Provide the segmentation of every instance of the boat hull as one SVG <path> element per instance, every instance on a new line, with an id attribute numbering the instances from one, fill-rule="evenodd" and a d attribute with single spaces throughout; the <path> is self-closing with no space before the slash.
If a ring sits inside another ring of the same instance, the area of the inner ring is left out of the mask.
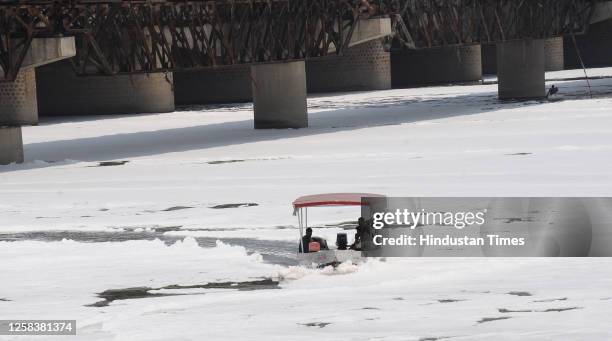
<path id="1" fill-rule="evenodd" d="M 305 266 L 318 266 L 328 264 L 336 264 L 345 262 L 350 260 L 354 263 L 360 262 L 362 258 L 360 251 L 348 250 L 320 250 L 322 251 L 307 253 L 298 253 L 297 259 L 300 265 Z"/>

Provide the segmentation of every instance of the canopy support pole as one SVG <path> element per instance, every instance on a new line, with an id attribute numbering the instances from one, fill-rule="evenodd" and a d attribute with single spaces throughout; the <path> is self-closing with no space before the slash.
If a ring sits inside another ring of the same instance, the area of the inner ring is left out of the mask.
<path id="1" fill-rule="evenodd" d="M 298 218 L 299 228 L 300 237 L 299 242 L 301 246 L 301 249 L 302 253 L 303 253 L 305 249 L 305 245 L 303 243 L 303 237 L 303 213 L 302 208 L 298 208 L 300 209 L 297 211 Z"/>

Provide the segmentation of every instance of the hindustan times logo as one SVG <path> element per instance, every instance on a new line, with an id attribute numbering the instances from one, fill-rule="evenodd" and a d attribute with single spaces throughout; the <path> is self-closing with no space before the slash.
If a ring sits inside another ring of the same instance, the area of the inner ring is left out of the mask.
<path id="1" fill-rule="evenodd" d="M 474 225 L 482 225 L 486 222 L 484 218 L 487 210 L 477 211 L 445 212 L 427 212 L 423 209 L 415 212 L 407 209 L 398 209 L 394 212 L 375 212 L 373 215 L 373 220 L 372 224 L 373 228 L 378 230 L 382 228 L 386 225 L 403 225 L 414 229 L 418 226 L 436 225 L 447 226 L 453 226 L 458 229 L 462 229 Z"/>

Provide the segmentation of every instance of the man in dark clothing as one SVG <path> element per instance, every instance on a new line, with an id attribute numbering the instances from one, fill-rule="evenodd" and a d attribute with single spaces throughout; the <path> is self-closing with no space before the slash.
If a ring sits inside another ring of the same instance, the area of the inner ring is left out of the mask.
<path id="1" fill-rule="evenodd" d="M 312 228 L 308 228 L 306 229 L 306 233 L 302 238 L 300 248 L 300 250 L 305 250 L 302 252 L 307 253 L 309 252 L 309 244 L 312 240 Z"/>
<path id="2" fill-rule="evenodd" d="M 302 238 L 301 243 L 299 247 L 300 252 L 304 251 L 302 252 L 306 253 L 310 252 L 309 247 L 309 243 L 312 242 L 318 242 L 321 250 L 326 250 L 330 249 L 328 248 L 326 240 L 320 237 L 312 236 L 312 227 L 311 229 L 310 227 L 306 229 L 306 233 Z"/>
<path id="3" fill-rule="evenodd" d="M 363 236 L 365 232 L 366 234 L 367 227 L 365 219 L 362 217 L 361 216 L 358 220 L 358 224 L 356 228 L 356 233 L 359 237 L 360 240 Z"/>
<path id="4" fill-rule="evenodd" d="M 359 234 L 360 233 L 356 233 L 354 242 L 350 247 L 351 250 L 360 251 L 361 251 L 361 238 Z"/>

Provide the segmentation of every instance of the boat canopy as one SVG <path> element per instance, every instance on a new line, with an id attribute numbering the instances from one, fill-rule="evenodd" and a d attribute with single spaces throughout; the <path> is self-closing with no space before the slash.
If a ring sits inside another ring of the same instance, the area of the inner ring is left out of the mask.
<path id="1" fill-rule="evenodd" d="M 303 196 L 298 198 L 292 203 L 295 210 L 305 207 L 328 206 L 359 206 L 370 205 L 361 201 L 363 197 L 386 197 L 382 195 L 369 193 L 328 193 L 326 194 L 320 194 Z"/>

